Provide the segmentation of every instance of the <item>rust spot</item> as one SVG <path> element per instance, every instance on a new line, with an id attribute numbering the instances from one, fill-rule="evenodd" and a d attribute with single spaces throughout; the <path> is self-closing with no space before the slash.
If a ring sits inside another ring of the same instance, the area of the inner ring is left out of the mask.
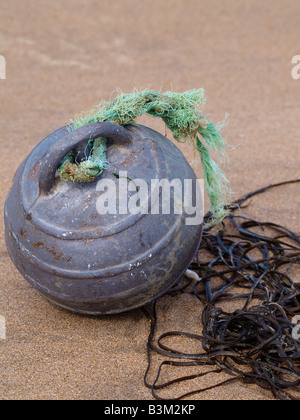
<path id="1" fill-rule="evenodd" d="M 131 164 L 131 162 L 134 157 L 134 156 L 135 155 L 131 154 L 129 155 L 123 160 L 122 165 L 127 166 L 130 164 Z"/>
<path id="2" fill-rule="evenodd" d="M 34 242 L 33 246 L 35 249 L 39 249 L 40 247 L 44 247 L 44 244 L 41 242 Z"/>
<path id="3" fill-rule="evenodd" d="M 33 245 L 34 248 L 37 249 L 41 248 L 47 252 L 53 255 L 55 260 L 59 260 L 63 257 L 64 253 L 62 252 L 60 252 L 58 253 L 55 248 L 53 244 L 51 248 L 49 248 L 46 246 L 41 242 L 35 242 Z M 71 260 L 72 257 L 67 257 L 62 260 L 66 262 L 67 262 Z"/>
<path id="4" fill-rule="evenodd" d="M 26 230 L 22 228 L 20 231 L 20 235 L 24 238 L 26 239 L 27 235 L 27 231 Z"/>

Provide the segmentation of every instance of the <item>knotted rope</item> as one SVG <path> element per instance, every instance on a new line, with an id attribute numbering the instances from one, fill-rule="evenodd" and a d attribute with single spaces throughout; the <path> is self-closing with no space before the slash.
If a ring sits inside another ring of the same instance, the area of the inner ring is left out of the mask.
<path id="1" fill-rule="evenodd" d="M 221 157 L 225 155 L 225 142 L 220 133 L 223 123 L 216 125 L 203 116 L 199 108 L 205 104 L 205 93 L 203 89 L 193 89 L 183 93 L 169 92 L 163 93 L 151 90 L 135 91 L 129 94 L 120 94 L 112 102 L 103 101 L 97 106 L 88 112 L 84 112 L 77 116 L 71 122 L 71 126 L 75 129 L 94 122 L 109 121 L 124 126 L 128 124 L 134 124 L 136 119 L 144 113 L 154 117 L 160 117 L 171 131 L 177 142 L 190 141 L 200 153 L 206 187 L 211 204 L 211 215 L 210 224 L 215 224 L 221 221 L 227 214 L 226 210 L 230 195 L 230 185 L 223 172 L 215 161 L 210 157 L 211 151 Z M 62 162 L 59 168 L 60 179 L 70 182 L 90 182 L 100 175 L 108 165 L 106 158 L 106 139 L 97 139 L 90 143 L 91 152 L 85 161 L 78 164 L 73 152 L 69 153 Z"/>

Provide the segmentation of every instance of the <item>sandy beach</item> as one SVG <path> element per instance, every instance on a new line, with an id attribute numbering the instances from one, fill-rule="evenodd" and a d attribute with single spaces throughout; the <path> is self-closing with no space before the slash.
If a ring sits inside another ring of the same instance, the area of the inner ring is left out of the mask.
<path id="1" fill-rule="evenodd" d="M 6 59 L 6 80 L 0 80 L 0 206 L 2 210 L 6 196 L 12 184 L 15 171 L 38 142 L 82 111 L 90 109 L 103 99 L 109 100 L 117 88 L 127 93 L 136 88 L 182 91 L 195 88 L 206 89 L 207 102 L 204 113 L 215 123 L 230 115 L 223 134 L 230 147 L 224 168 L 232 187 L 234 199 L 269 184 L 300 178 L 300 100 L 300 81 L 292 77 L 292 58 L 300 53 L 300 3 L 296 0 L 163 0 L 99 0 L 46 1 L 30 0 L 0 0 L 0 54 Z M 5 245 L 3 214 L 1 210 L 0 239 L 0 313 L 6 320 L 6 339 L 0 339 L 0 400 L 66 399 L 137 400 L 152 400 L 151 391 L 145 387 L 143 379 L 147 364 L 146 347 L 150 324 L 140 309 L 119 315 L 98 317 L 79 315 L 57 307 L 45 300 L 23 279 L 10 260 Z M 270 191 L 260 197 L 254 197 L 246 214 L 259 220 L 279 223 L 299 233 L 299 214 L 300 202 L 299 183 Z M 191 294 L 176 297 L 166 296 L 158 301 L 159 320 L 158 331 L 183 330 L 201 334 L 201 305 Z M 237 400 L 258 400 L 273 399 L 271 392 L 254 385 L 236 382 L 192 397 L 190 399 Z M 162 395 L 168 399 L 192 389 L 196 384 L 191 382 L 165 390 Z M 160 120 L 142 116 L 140 122 L 164 134 L 166 129 Z M 199 386 L 208 386 L 223 378 L 222 374 L 196 380 Z M 189 163 L 194 163 L 194 153 L 188 145 L 180 145 Z M 160 357 L 155 357 L 149 377 L 155 376 Z M 197 344 L 180 341 L 179 348 L 186 349 Z M 196 174 L 203 177 L 199 158 L 196 163 Z M 165 377 L 172 377 L 173 372 L 166 372 Z"/>

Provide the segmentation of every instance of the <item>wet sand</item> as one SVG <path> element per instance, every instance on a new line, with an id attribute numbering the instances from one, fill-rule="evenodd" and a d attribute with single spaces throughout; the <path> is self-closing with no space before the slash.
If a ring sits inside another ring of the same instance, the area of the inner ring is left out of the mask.
<path id="1" fill-rule="evenodd" d="M 226 170 L 235 198 L 266 185 L 300 177 L 299 155 L 300 81 L 292 78 L 292 57 L 300 54 L 299 46 L 300 28 L 299 23 L 300 5 L 297 0 L 232 1 L 168 0 L 61 1 L 13 0 L 0 0 L 0 55 L 5 56 L 7 64 L 7 80 L 0 80 L 0 205 L 2 209 L 17 167 L 39 141 L 81 111 L 91 108 L 103 98 L 108 99 L 116 87 L 127 93 L 135 87 L 180 91 L 202 87 L 206 89 L 207 101 L 205 112 L 215 123 L 229 113 L 229 120 L 223 134 L 232 148 Z M 95 317 L 78 315 L 56 307 L 44 300 L 21 276 L 10 261 L 5 247 L 3 217 L 1 213 L 0 240 L 0 314 L 6 318 L 7 337 L 0 341 L 0 399 L 123 399 L 151 400 L 151 392 L 144 386 L 143 377 L 147 364 L 146 343 L 150 325 L 140 310 L 114 316 Z M 254 199 L 246 214 L 259 220 L 277 222 L 299 232 L 299 184 L 274 190 Z M 201 309 L 195 297 L 184 295 L 179 298 L 163 297 L 159 303 L 159 332 L 181 329 L 201 333 Z M 197 395 L 192 399 L 273 399 L 269 392 L 254 385 L 235 383 Z M 196 384 L 189 383 L 178 389 L 167 389 L 163 395 L 171 399 L 178 393 L 187 392 Z M 159 120 L 144 117 L 139 121 L 163 133 L 165 129 Z M 180 146 L 189 161 L 193 163 L 193 153 L 188 146 Z M 207 378 L 197 383 L 206 387 L 221 376 Z M 149 373 L 153 377 L 158 360 L 154 360 L 154 369 Z M 201 177 L 201 166 L 197 162 L 197 174 Z"/>

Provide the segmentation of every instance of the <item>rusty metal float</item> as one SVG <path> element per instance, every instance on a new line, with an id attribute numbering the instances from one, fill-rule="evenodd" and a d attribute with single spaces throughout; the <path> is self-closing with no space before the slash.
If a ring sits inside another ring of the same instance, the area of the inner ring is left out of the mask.
<path id="1" fill-rule="evenodd" d="M 69 127 L 65 126 L 55 131 L 38 144 L 17 170 L 12 187 L 6 199 L 5 210 L 6 243 L 11 259 L 24 278 L 40 292 L 49 301 L 69 310 L 94 315 L 119 313 L 140 307 L 162 295 L 180 280 L 196 254 L 201 240 L 202 225 L 187 225 L 185 211 L 180 214 L 128 214 L 99 214 L 96 203 L 99 196 L 96 183 L 104 177 L 119 182 L 114 173 L 127 170 L 128 177 L 145 179 L 148 183 L 152 179 L 190 179 L 197 180 L 194 172 L 179 149 L 168 139 L 152 129 L 139 125 L 120 126 L 112 123 L 102 122 L 90 124 L 70 132 Z M 104 136 L 107 140 L 107 156 L 110 166 L 95 181 L 88 183 L 67 183 L 57 177 L 57 169 L 61 161 L 70 150 L 84 150 L 89 140 Z"/>

